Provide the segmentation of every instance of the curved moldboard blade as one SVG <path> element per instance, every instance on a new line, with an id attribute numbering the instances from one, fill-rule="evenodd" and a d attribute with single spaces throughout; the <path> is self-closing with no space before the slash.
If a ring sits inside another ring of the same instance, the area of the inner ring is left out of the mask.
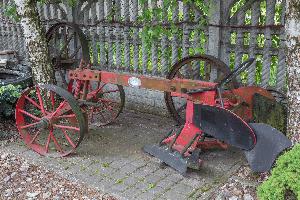
<path id="1" fill-rule="evenodd" d="M 235 147 L 240 148 L 244 150 L 249 150 L 253 148 L 256 142 L 255 134 L 251 127 L 238 116 L 232 112 L 228 110 L 219 107 L 215 107 L 199 104 L 194 104 L 194 116 L 193 123 L 200 128 L 203 132 L 214 137 L 219 140 L 223 141 Z"/>
<path id="2" fill-rule="evenodd" d="M 249 151 L 244 151 L 246 157 L 251 168 L 255 172 L 265 172 L 270 170 L 274 162 L 280 153 L 284 150 L 292 146 L 291 141 L 284 135 L 279 131 L 269 125 L 261 123 L 249 123 L 250 127 L 254 130 L 257 137 L 257 142 L 253 149 Z"/>

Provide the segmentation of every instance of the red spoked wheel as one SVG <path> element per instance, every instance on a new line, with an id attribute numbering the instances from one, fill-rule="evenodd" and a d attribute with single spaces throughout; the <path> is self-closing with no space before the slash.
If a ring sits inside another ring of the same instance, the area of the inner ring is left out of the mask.
<path id="1" fill-rule="evenodd" d="M 87 105 L 88 111 L 88 118 L 90 125 L 99 126 L 103 126 L 108 125 L 115 121 L 122 111 L 124 107 L 125 101 L 125 93 L 123 87 L 120 85 L 109 84 L 98 81 L 87 81 L 87 90 L 86 101 L 84 101 L 84 104 Z M 80 88 L 79 91 L 78 98 L 82 98 L 83 93 L 83 89 L 85 81 L 75 80 L 77 81 L 71 80 L 69 84 L 68 90 L 76 96 L 75 92 L 77 87 Z"/>
<path id="2" fill-rule="evenodd" d="M 73 153 L 83 139 L 85 131 L 87 133 L 87 126 L 85 118 L 75 98 L 70 93 L 63 89 L 53 85 L 39 85 L 25 90 L 19 99 L 16 106 L 16 124 L 21 137 L 27 146 L 38 153 L 42 155 L 53 157 L 62 157 Z"/>

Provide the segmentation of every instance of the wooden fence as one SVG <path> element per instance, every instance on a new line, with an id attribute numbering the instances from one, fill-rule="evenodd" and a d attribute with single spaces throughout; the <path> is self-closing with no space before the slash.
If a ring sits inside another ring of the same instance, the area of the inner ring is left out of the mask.
<path id="1" fill-rule="evenodd" d="M 156 76 L 165 76 L 172 65 L 181 58 L 196 53 L 206 53 L 216 56 L 232 67 L 236 66 L 248 57 L 256 57 L 256 62 L 254 66 L 241 76 L 243 83 L 250 85 L 259 85 L 265 87 L 272 87 L 283 91 L 285 87 L 285 43 L 284 24 L 285 0 L 210 0 L 212 7 L 207 17 L 203 12 L 191 4 L 184 4 L 180 0 L 172 10 L 162 9 L 166 6 L 159 0 L 150 0 L 143 5 L 136 0 L 94 0 L 92 1 L 80 1 L 73 7 L 66 4 L 52 5 L 38 5 L 40 16 L 47 30 L 53 24 L 60 21 L 71 21 L 79 24 L 89 39 L 91 59 L 95 65 L 106 69 L 136 73 L 141 73 Z M 159 38 L 151 42 L 151 47 L 142 39 L 142 31 L 146 24 L 142 23 L 139 19 L 143 10 L 157 7 L 163 10 L 162 18 L 159 22 L 154 16 L 151 23 L 167 24 L 171 21 L 180 30 L 176 33 L 171 35 L 161 34 Z M 7 49 L 16 49 L 25 62 L 27 59 L 21 27 L 18 23 L 14 23 L 4 16 L 3 5 L 0 9 L 0 50 Z M 199 20 L 204 19 L 209 23 L 204 26 L 199 26 Z M 5 5 L 11 4 L 9 0 L 0 0 L 0 4 Z"/>

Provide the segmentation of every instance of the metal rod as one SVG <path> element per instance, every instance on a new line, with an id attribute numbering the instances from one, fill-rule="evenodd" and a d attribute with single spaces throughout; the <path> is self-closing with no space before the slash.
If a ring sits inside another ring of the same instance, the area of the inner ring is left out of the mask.
<path id="1" fill-rule="evenodd" d="M 219 96 L 222 108 L 224 108 L 224 104 L 221 93 L 221 88 L 219 87 L 217 87 L 218 96 Z"/>
<path id="2" fill-rule="evenodd" d="M 182 156 L 185 154 L 188 149 L 188 147 L 189 149 L 191 145 L 195 142 L 196 138 L 200 136 L 200 135 L 201 134 L 197 133 L 184 148 L 181 153 Z"/>
<path id="3" fill-rule="evenodd" d="M 161 146 L 163 141 L 166 139 L 171 136 L 174 131 L 172 128 L 164 138 L 163 136 L 163 138 L 159 143 L 160 147 Z"/>
<path id="4" fill-rule="evenodd" d="M 176 141 L 184 127 L 183 125 L 178 131 L 177 131 L 175 136 L 170 144 L 169 148 L 172 149 L 172 147 Z"/>

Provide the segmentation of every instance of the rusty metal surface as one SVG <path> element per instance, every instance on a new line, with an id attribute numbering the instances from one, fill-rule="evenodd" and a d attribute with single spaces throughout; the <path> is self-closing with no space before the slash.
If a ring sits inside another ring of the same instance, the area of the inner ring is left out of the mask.
<path id="1" fill-rule="evenodd" d="M 138 75 L 122 74 L 120 73 L 103 71 L 86 69 L 81 70 L 78 69 L 74 70 L 70 70 L 69 75 L 70 79 L 87 80 L 100 81 L 104 83 L 108 83 L 126 86 L 131 87 L 135 87 L 130 84 L 130 79 L 135 78 L 139 79 L 141 83 L 137 88 L 143 88 L 156 90 L 170 92 L 185 93 L 189 90 L 197 89 L 202 88 L 212 88 L 217 84 L 215 83 L 206 82 L 197 80 L 183 79 L 176 78 L 171 80 L 163 78 L 146 76 Z"/>

